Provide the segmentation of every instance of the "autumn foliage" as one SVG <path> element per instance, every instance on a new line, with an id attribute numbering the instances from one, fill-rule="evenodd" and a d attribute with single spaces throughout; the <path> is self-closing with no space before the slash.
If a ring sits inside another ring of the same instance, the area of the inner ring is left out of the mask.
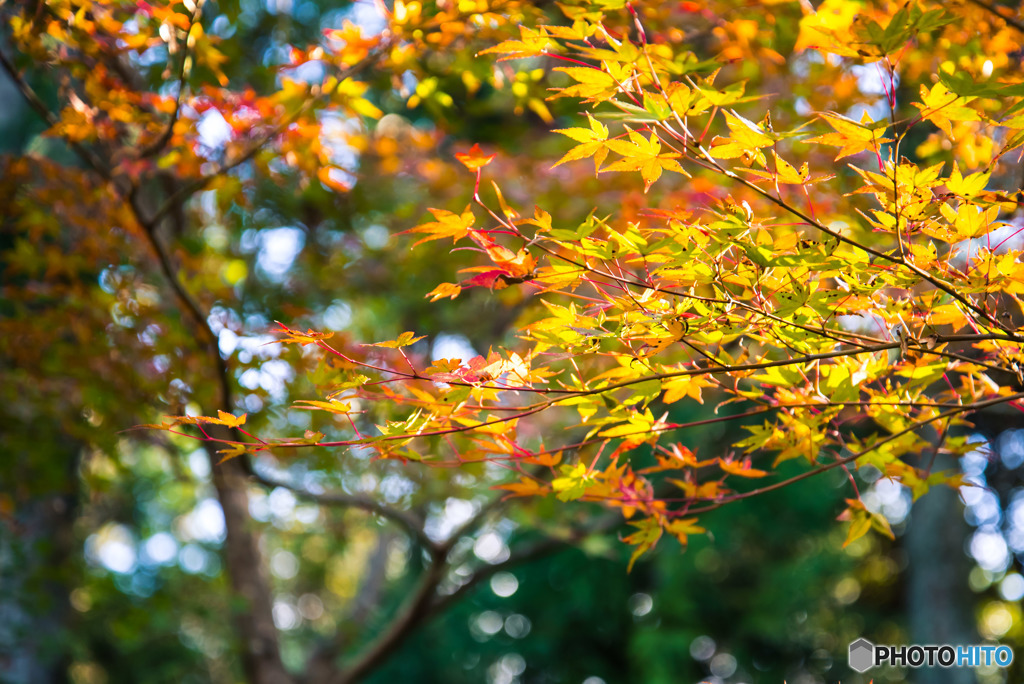
<path id="1" fill-rule="evenodd" d="M 748 6 L 726 2 L 570 2 L 548 9 L 512 1 L 381 3 L 387 26 L 374 36 L 347 22 L 314 45 L 291 45 L 270 93 L 234 81 L 219 37 L 204 27 L 204 0 L 148 3 L 40 2 L 12 19 L 10 34 L 24 58 L 70 72 L 59 112 L 45 111 L 50 135 L 66 142 L 119 206 L 126 232 L 159 248 L 158 228 L 197 191 L 242 192 L 252 174 L 345 194 L 358 177 L 326 143 L 331 134 L 402 169 L 434 143 L 410 129 L 403 147 L 372 132 L 383 111 L 369 94 L 368 73 L 386 74 L 412 107 L 453 107 L 453 98 L 414 65 L 419 53 L 450 54 L 485 68 L 465 72 L 467 91 L 510 88 L 520 112 L 545 124 L 549 154 L 524 188 L 513 176 L 514 150 L 467 144 L 443 162 L 460 165 L 463 199 L 447 197 L 403 237 L 403 249 L 442 239 L 476 259 L 422 294 L 441 306 L 458 306 L 476 289 L 520 309 L 517 341 L 473 358 L 428 358 L 418 330 L 387 341 L 353 342 L 285 319 L 272 331 L 307 361 L 316 352 L 323 395 L 297 402 L 348 435 L 334 440 L 314 428 L 299 436 L 252 433 L 225 395 L 201 416 L 177 416 L 151 427 L 216 443 L 224 460 L 272 452 L 299 458 L 301 449 L 354 449 L 437 468 L 484 462 L 500 465 L 506 496 L 594 502 L 622 511 L 637 558 L 667 533 L 682 542 L 701 531 L 700 514 L 832 469 L 872 466 L 920 496 L 936 485 L 960 486 L 958 474 L 932 470 L 929 455 L 965 453 L 971 415 L 1003 404 L 1022 411 L 1021 295 L 1024 290 L 1017 185 L 1024 142 L 1024 80 L 1019 59 L 1024 31 L 1009 10 L 979 2 L 773 2 Z M 159 89 L 136 83 L 117 66 L 157 47 L 167 52 Z M 851 475 L 848 542 L 873 528 L 890 535 L 886 519 L 864 508 Z M 716 422 L 738 425 L 715 453 L 692 451 L 686 430 Z M 529 195 L 544 187 L 589 192 L 589 216 L 574 216 L 575 204 Z M 198 122 L 213 110 L 228 124 L 225 144 L 211 155 Z M 195 292 L 175 291 L 203 335 L 213 339 Z M 694 421 L 675 419 L 680 406 L 696 402 L 715 412 Z M 172 189 L 154 204 L 146 190 L 169 176 Z M 775 470 L 790 459 L 804 464 L 801 474 L 784 479 Z M 351 123 L 341 134 L 325 128 L 338 117 Z M 418 76 L 414 89 L 401 84 L 405 72 Z"/>
<path id="2" fill-rule="evenodd" d="M 504 465 L 511 480 L 499 486 L 513 496 L 595 501 L 618 509 L 636 530 L 625 539 L 643 553 L 666 532 L 683 541 L 701 530 L 698 514 L 833 468 L 872 465 L 919 496 L 936 484 L 958 486 L 958 477 L 904 457 L 929 452 L 963 453 L 971 413 L 1001 403 L 1019 406 L 1021 265 L 1013 221 L 1017 195 L 993 185 L 1016 167 L 1024 139 L 1023 88 L 1012 63 L 996 66 L 961 37 L 1002 25 L 997 13 L 982 7 L 879 4 L 852 12 L 849 3 L 830 1 L 786 25 L 798 30 L 792 58 L 825 65 L 860 64 L 874 74 L 892 108 L 853 116 L 805 102 L 803 115 L 772 107 L 773 93 L 751 89 L 741 72 L 750 59 L 779 64 L 782 23 L 736 18 L 716 25 L 713 57 L 700 56 L 675 26 L 683 12 L 658 3 L 604 2 L 598 7 L 566 6 L 562 23 L 520 27 L 520 34 L 480 51 L 479 59 L 532 61 L 553 72 L 550 99 L 570 98 L 580 106 L 578 125 L 553 130 L 574 145 L 551 163 L 616 184 L 615 173 L 639 176 L 647 203 L 598 205 L 583 223 L 565 223 L 552 205 L 527 212 L 506 200 L 502 175 L 487 172 L 497 153 L 475 147 L 457 155 L 474 186 L 472 206 L 431 210 L 434 219 L 409 230 L 421 242 L 443 239 L 479 252 L 481 263 L 427 294 L 431 299 L 456 298 L 468 288 L 516 289 L 532 303 L 521 323 L 521 344 L 472 359 L 427 360 L 405 351 L 419 339 L 411 334 L 355 350 L 332 346 L 329 334 L 280 327 L 283 342 L 316 346 L 339 373 L 328 396 L 301 405 L 353 421 L 351 439 L 248 437 L 223 445 L 227 457 L 284 447 L 371 448 L 380 456 L 447 466 L 484 460 Z M 674 403 L 711 403 L 719 416 L 698 423 L 758 418 L 717 454 L 695 454 L 686 446 L 686 424 L 668 418 Z M 351 110 L 371 113 L 352 81 L 328 81 L 293 94 L 298 113 L 322 90 Z M 873 527 L 889 534 L 885 519 L 868 511 L 851 491 L 849 541 Z M 361 431 L 356 421 L 380 403 L 403 407 L 397 418 Z M 902 79 L 922 81 L 910 117 L 894 118 Z M 772 477 L 773 468 L 790 459 L 804 460 L 807 471 L 787 481 Z M 177 418 L 168 426 L 225 422 L 221 418 Z M 1017 29 L 1004 25 L 992 40 L 1019 41 Z M 818 80 L 841 69 L 809 65 Z M 358 62 L 346 49 L 331 58 Z M 395 10 L 395 41 L 404 35 Z"/>

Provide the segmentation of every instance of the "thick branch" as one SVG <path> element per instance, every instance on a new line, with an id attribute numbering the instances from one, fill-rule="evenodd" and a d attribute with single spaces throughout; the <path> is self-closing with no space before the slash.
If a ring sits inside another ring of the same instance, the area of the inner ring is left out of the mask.
<path id="1" fill-rule="evenodd" d="M 59 119 L 47 106 L 18 71 L 14 65 L 1 50 L 0 53 L 0 65 L 17 87 L 22 96 L 33 110 L 51 127 L 55 126 L 59 123 Z M 99 158 L 88 149 L 76 141 L 66 140 L 67 144 L 88 167 L 99 175 L 105 180 L 111 180 L 111 174 Z"/>
<path id="2" fill-rule="evenodd" d="M 248 511 L 247 479 L 252 469 L 248 459 L 241 458 L 222 463 L 213 446 L 215 442 L 207 445 L 214 483 L 225 520 L 226 538 L 223 552 L 230 582 L 234 593 L 245 601 L 245 606 L 234 614 L 235 627 L 242 642 L 242 662 L 248 681 L 254 684 L 289 684 L 293 681 L 281 661 L 278 634 L 273 619 L 273 593 L 258 546 L 258 537 Z M 130 206 L 160 264 L 160 269 L 176 297 L 191 319 L 213 368 L 219 396 L 217 403 L 220 409 L 230 413 L 234 411 L 230 374 L 206 315 L 189 293 L 171 266 L 170 259 L 156 235 L 156 226 L 145 219 L 135 192 L 130 196 Z M 208 429 L 213 440 L 233 440 L 241 437 L 229 429 L 214 425 Z"/>
<path id="3" fill-rule="evenodd" d="M 431 604 L 429 614 L 431 616 L 442 612 L 469 593 L 476 585 L 507 569 L 539 559 L 564 548 L 569 545 L 575 544 L 592 535 L 607 532 L 623 522 L 619 513 L 610 513 L 601 517 L 585 528 L 574 530 L 565 537 L 551 537 L 535 542 L 512 553 L 506 561 L 492 565 L 484 566 L 471 575 L 469 579 L 452 594 L 439 598 Z"/>
<path id="4" fill-rule="evenodd" d="M 243 664 L 248 680 L 254 684 L 289 684 L 292 680 L 281 661 L 277 634 L 272 615 L 272 593 L 248 513 L 248 498 L 246 493 L 247 463 L 241 459 L 221 464 L 212 444 L 206 447 L 212 467 L 214 484 L 225 519 L 226 538 L 223 552 L 233 592 L 244 600 L 245 606 L 234 613 L 233 618 L 242 643 Z M 219 392 L 218 406 L 229 413 L 233 410 L 229 376 L 226 365 L 219 352 L 217 341 L 200 306 L 188 293 L 172 268 L 169 258 L 156 236 L 156 222 L 145 217 L 134 189 L 126 199 L 156 255 L 162 272 L 182 306 L 205 339 L 203 343 L 215 369 Z M 13 80 L 28 103 L 51 127 L 60 122 L 22 77 L 7 57 L 0 52 L 0 64 Z M 106 181 L 112 181 L 111 174 L 92 152 L 74 141 L 67 142 L 89 168 Z M 211 426 L 211 435 L 216 441 L 231 440 L 238 437 L 220 426 Z"/>
<path id="5" fill-rule="evenodd" d="M 308 663 L 305 680 L 311 684 L 326 682 L 333 684 L 350 684 L 357 681 L 370 671 L 399 646 L 413 630 L 428 614 L 428 608 L 436 596 L 436 591 L 449 567 L 448 555 L 456 542 L 480 524 L 504 502 L 499 496 L 486 504 L 479 511 L 455 531 L 446 542 L 439 544 L 427 537 L 421 526 L 415 525 L 416 537 L 430 553 L 431 563 L 416 590 L 385 630 L 351 666 L 339 671 L 333 662 L 342 650 L 343 635 L 340 631 L 326 644 L 317 651 Z M 398 514 L 400 518 L 392 517 L 401 523 L 413 522 L 408 514 L 388 508 L 369 498 L 339 495 L 342 505 L 352 505 L 390 516 Z M 309 494 L 317 500 L 322 496 Z"/>
<path id="6" fill-rule="evenodd" d="M 208 448 L 212 476 L 225 521 L 226 536 L 223 552 L 228 576 L 234 595 L 242 599 L 243 603 L 232 611 L 232 617 L 237 634 L 241 642 L 242 662 L 247 681 L 253 684 L 291 684 L 293 680 L 286 670 L 280 656 L 278 636 L 273 619 L 273 594 L 262 557 L 258 547 L 258 537 L 249 514 L 247 488 L 248 472 L 243 462 L 237 459 L 222 463 L 214 450 Z M 211 435 L 221 431 L 229 435 L 230 430 L 222 426 L 210 426 Z"/>
<path id="7" fill-rule="evenodd" d="M 438 586 L 444 577 L 447 566 L 444 558 L 435 556 L 428 567 L 412 595 L 408 598 L 399 613 L 383 633 L 378 636 L 361 656 L 346 668 L 336 673 L 327 680 L 331 684 L 354 684 L 385 660 L 429 613 L 430 604 Z"/>
<path id="8" fill-rule="evenodd" d="M 1000 8 L 985 0 L 968 0 L 972 3 L 988 11 L 1004 21 L 1008 25 L 1024 33 L 1024 23 L 1012 17 L 1007 16 L 998 10 Z"/>
<path id="9" fill-rule="evenodd" d="M 273 594 L 248 510 L 247 480 L 251 467 L 247 459 L 235 459 L 222 464 L 212 444 L 207 447 L 215 487 L 225 520 L 226 538 L 223 552 L 230 582 L 234 593 L 245 601 L 245 606 L 234 614 L 235 627 L 242 642 L 242 662 L 248 681 L 254 684 L 289 684 L 293 681 L 281 661 L 278 636 L 272 613 Z M 130 206 L 160 264 L 161 272 L 198 332 L 197 336 L 213 367 L 219 395 L 217 403 L 220 409 L 229 413 L 234 411 L 230 376 L 227 365 L 220 353 L 216 337 L 209 325 L 208 317 L 188 292 L 171 266 L 170 259 L 156 235 L 156 226 L 145 219 L 135 192 L 130 196 Z M 236 439 L 240 436 L 221 426 L 210 426 L 209 433 L 213 439 Z"/>
<path id="10" fill-rule="evenodd" d="M 254 472 L 252 478 L 257 482 L 269 488 L 282 487 L 294 493 L 300 498 L 322 505 L 355 508 L 378 515 L 398 524 L 411 536 L 427 549 L 433 551 L 439 548 L 425 533 L 422 521 L 412 513 L 388 506 L 367 495 L 356 495 L 338 492 L 315 493 L 301 487 Z"/>
<path id="11" fill-rule="evenodd" d="M 441 550 L 446 554 L 452 550 L 457 542 L 463 537 L 467 535 L 483 523 L 488 517 L 507 503 L 507 498 L 503 496 L 496 496 L 481 507 L 479 511 L 451 534 L 448 540 L 441 545 Z"/>
<path id="12" fill-rule="evenodd" d="M 465 596 L 477 585 L 501 571 L 545 557 L 583 539 L 590 535 L 607 531 L 621 523 L 621 516 L 616 513 L 603 516 L 585 528 L 574 531 L 563 538 L 547 538 L 523 547 L 502 562 L 480 568 L 458 589 L 450 595 L 438 597 L 436 590 L 444 576 L 448 563 L 437 557 L 425 574 L 413 595 L 408 599 L 399 616 L 391 624 L 355 662 L 333 679 L 329 680 L 331 684 L 354 684 L 393 653 L 420 623 L 437 614 Z"/>

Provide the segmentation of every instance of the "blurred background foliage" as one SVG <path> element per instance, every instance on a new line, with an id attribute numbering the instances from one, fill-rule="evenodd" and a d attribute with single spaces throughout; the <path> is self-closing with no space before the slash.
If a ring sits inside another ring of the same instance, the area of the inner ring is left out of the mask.
<path id="1" fill-rule="evenodd" d="M 15 683 L 237 682 L 243 677 L 229 614 L 232 599 L 221 557 L 225 526 L 206 455 L 190 440 L 124 430 L 212 401 L 202 355 L 151 260 L 120 215 L 58 139 L 40 136 L 45 127 L 6 78 L 0 82 L 0 145 L 4 182 L 0 192 L 0 269 L 4 270 L 0 326 L 0 678 Z M 339 146 L 351 190 L 341 193 L 284 168 L 271 177 L 246 167 L 221 187 L 199 193 L 174 244 L 184 280 L 200 296 L 249 424 L 268 433 L 343 429 L 288 406 L 330 382 L 331 373 L 311 356 L 281 349 L 267 333 L 274 321 L 335 331 L 354 342 L 390 339 L 407 329 L 430 335 L 413 350 L 425 356 L 462 358 L 514 340 L 517 323 L 531 305 L 514 290 L 466 292 L 457 302 L 428 303 L 423 295 L 473 259 L 436 242 L 411 249 L 403 231 L 421 221 L 428 206 L 453 208 L 469 204 L 471 183 L 452 155 L 479 141 L 501 153 L 494 166 L 515 205 L 557 207 L 559 220 L 580 221 L 596 206 L 674 206 L 715 190 L 697 183 L 642 197 L 634 180 L 596 181 L 581 167 L 546 170 L 537 160 L 558 158 L 565 146 L 546 132 L 572 124 L 570 102 L 544 102 L 548 77 L 541 70 L 472 56 L 484 43 L 416 55 L 404 74 L 364 73 L 383 118 Z M 909 495 L 861 471 L 857 477 L 867 499 L 896 525 L 896 542 L 867 537 L 842 550 L 843 530 L 832 521 L 850 492 L 846 473 L 836 473 L 706 515 L 707 537 L 694 538 L 685 554 L 669 542 L 627 574 L 628 550 L 610 534 L 592 537 L 492 575 L 415 630 L 365 681 L 380 683 L 649 682 L 863 682 L 845 666 L 846 644 L 860 636 L 897 644 L 911 641 L 914 567 L 950 565 L 932 546 L 908 542 Z M 288 490 L 251 484 L 248 504 L 268 567 L 284 663 L 297 672 L 325 636 L 340 633 L 346 652 L 357 652 L 389 625 L 425 564 L 422 548 L 388 521 L 360 510 L 316 505 Z M 964 511 L 952 496 L 944 502 L 956 595 L 934 597 L 930 609 L 968 616 L 967 634 L 1022 646 L 1020 553 L 1024 551 L 1024 493 L 1018 477 L 1024 451 L 1020 419 L 1003 417 L 979 431 L 979 450 L 963 464 L 972 479 L 992 486 L 967 493 Z M 264 456 L 256 467 L 308 489 L 367 493 L 426 518 L 427 534 L 441 539 L 483 507 L 502 471 L 482 464 L 455 471 L 371 460 L 359 453 L 317 452 Z M 309 45 L 347 18 L 371 33 L 382 28 L 373 4 L 319 0 L 231 0 L 205 7 L 203 25 L 221 38 L 228 80 L 273 93 L 288 47 Z M 517 547 L 568 533 L 569 525 L 601 515 L 591 507 L 542 501 L 505 507 L 457 545 L 449 591 L 456 591 L 462 566 L 503 562 Z M 794 117 L 802 107 L 830 108 L 818 83 L 833 75 L 847 85 L 846 106 L 877 106 L 880 99 L 862 72 L 790 56 L 791 43 L 757 47 L 790 57 L 789 66 L 740 59 L 733 76 L 784 83 L 771 103 L 773 117 Z M 705 18 L 730 11 L 723 2 L 686 16 L 698 41 L 721 41 Z M 726 436 L 712 424 L 689 435 L 695 452 L 717 454 Z M 58 106 L 52 72 L 29 68 L 27 80 L 52 109 Z M 772 5 L 779 35 L 796 38 L 799 6 Z M 222 123 L 195 112 L 198 133 L 215 154 Z M 134 65 L 153 88 L 163 84 L 160 55 Z M 1010 672 L 978 671 L 979 682 L 1020 681 L 1018 666 Z M 531 22 L 558 11 L 551 3 L 532 3 Z M 885 669 L 874 680 L 903 682 L 906 672 Z M 64 176 L 63 191 L 47 190 L 40 179 Z M 677 422 L 708 417 L 713 400 L 699 413 L 672 416 Z M 93 212 L 94 226 L 69 206 Z M 670 24 L 679 13 L 650 19 Z"/>

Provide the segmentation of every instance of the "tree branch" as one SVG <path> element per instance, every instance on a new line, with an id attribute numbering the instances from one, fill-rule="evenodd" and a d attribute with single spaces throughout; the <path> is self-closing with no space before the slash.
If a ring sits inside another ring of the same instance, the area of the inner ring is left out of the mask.
<path id="1" fill-rule="evenodd" d="M 240 641 L 241 659 L 247 681 L 253 684 L 292 684 L 293 679 L 287 672 L 281 659 L 278 634 L 273 618 L 273 594 L 248 507 L 247 482 L 248 474 L 245 464 L 237 458 L 220 464 L 216 452 L 207 447 L 213 481 L 225 519 L 226 536 L 223 551 L 229 582 L 233 593 L 244 601 L 244 605 L 232 610 L 233 622 Z M 222 426 L 210 426 L 211 435 L 217 431 L 231 432 Z"/>
<path id="2" fill-rule="evenodd" d="M 164 132 L 152 143 L 144 148 L 139 154 L 139 158 L 143 159 L 154 156 L 161 152 L 173 136 L 173 131 L 180 115 L 184 91 L 189 71 L 188 67 L 189 61 L 189 39 L 194 28 L 201 18 L 205 0 L 197 0 L 191 14 L 189 25 L 181 52 L 181 57 L 177 82 L 178 87 L 175 99 L 175 106 Z"/>
<path id="3" fill-rule="evenodd" d="M 507 501 L 507 497 L 499 495 L 493 498 L 482 506 L 480 510 L 449 536 L 448 540 L 440 546 L 441 550 L 446 554 L 451 551 L 457 542 L 477 527 L 490 515 L 505 505 Z"/>
<path id="4" fill-rule="evenodd" d="M 429 617 L 442 612 L 466 595 L 472 588 L 501 571 L 539 559 L 564 548 L 565 546 L 577 543 L 590 536 L 606 532 L 618 525 L 622 524 L 622 516 L 618 513 L 611 513 L 602 516 L 585 528 L 574 530 L 566 537 L 550 537 L 533 543 L 518 550 L 503 562 L 482 567 L 471 575 L 469 579 L 452 594 L 437 599 L 430 607 Z"/>
<path id="5" fill-rule="evenodd" d="M 884 444 L 891 442 L 906 434 L 913 432 L 932 423 L 953 417 L 959 414 L 970 413 L 989 407 L 1024 399 L 1024 391 L 1014 394 L 977 402 L 973 404 L 953 408 L 923 420 L 918 421 L 903 429 L 888 435 L 881 440 L 858 452 L 776 483 L 724 498 L 712 504 L 703 507 L 687 509 L 686 514 L 698 514 L 717 509 L 727 504 L 777 490 L 832 469 L 852 462 L 874 451 Z"/>
<path id="6" fill-rule="evenodd" d="M 421 526 L 415 525 L 415 536 L 430 554 L 431 562 L 416 590 L 386 629 L 348 669 L 337 669 L 334 663 L 342 649 L 343 636 L 340 632 L 311 657 L 303 680 L 312 684 L 323 682 L 333 684 L 350 684 L 357 681 L 370 671 L 399 646 L 418 624 L 428 615 L 427 611 L 436 594 L 436 590 L 449 567 L 448 556 L 455 543 L 478 525 L 504 502 L 501 497 L 496 497 L 483 506 L 479 511 L 455 531 L 446 542 L 439 544 L 427 537 Z M 388 508 L 369 498 L 339 495 L 343 505 L 352 505 L 383 514 L 398 515 L 394 519 L 401 524 L 409 523 L 411 516 L 403 512 Z M 306 492 L 317 499 L 322 496 Z"/>
<path id="7" fill-rule="evenodd" d="M 425 534 L 422 521 L 410 512 L 390 507 L 367 495 L 356 495 L 337 492 L 315 493 L 299 486 L 254 472 L 251 476 L 253 480 L 269 488 L 281 487 L 292 492 L 298 497 L 321 505 L 356 508 L 382 517 L 396 523 L 426 548 L 432 552 L 439 550 L 439 546 Z"/>
<path id="8" fill-rule="evenodd" d="M 1024 33 L 1024 25 L 1021 21 L 1011 17 L 1009 17 L 1000 12 L 998 7 L 984 0 L 968 0 L 972 3 L 988 11 L 1004 21 L 1008 25 L 1023 33 Z"/>
<path id="9" fill-rule="evenodd" d="M 302 116 L 312 110 L 319 98 L 314 96 L 309 98 L 297 109 L 257 139 L 246 151 L 230 162 L 226 162 L 214 171 L 202 177 L 185 184 L 166 199 L 150 220 L 156 224 L 180 203 L 205 187 L 214 180 L 253 158 L 268 144 L 287 129 Z M 387 53 L 393 41 L 389 39 L 381 43 L 362 60 L 337 76 L 339 84 L 346 79 L 358 74 L 377 61 L 380 56 Z M 330 96 L 331 92 L 323 92 L 320 96 Z"/>
<path id="10" fill-rule="evenodd" d="M 273 619 L 273 594 L 249 515 L 246 482 L 253 468 L 247 459 L 236 459 L 223 463 L 211 443 L 206 448 L 218 497 L 225 519 L 226 538 L 223 552 L 233 592 L 246 601 L 246 606 L 234 615 L 236 629 L 242 640 L 242 662 L 248 681 L 254 684 L 290 684 L 293 680 L 286 670 L 281 659 L 278 635 Z M 220 353 L 217 338 L 209 324 L 208 317 L 189 293 L 171 266 L 170 259 L 156 235 L 156 225 L 146 220 L 135 189 L 129 194 L 129 205 L 158 261 L 161 271 L 181 305 L 198 330 L 199 343 L 211 361 L 219 394 L 217 402 L 220 409 L 230 413 L 234 410 L 230 374 L 225 360 Z M 223 439 L 237 439 L 241 436 L 234 431 L 220 426 L 209 426 L 211 438 L 219 431 L 223 432 Z"/>
<path id="11" fill-rule="evenodd" d="M 408 599 L 399 616 L 391 624 L 356 661 L 333 678 L 326 680 L 331 684 L 354 684 L 394 652 L 419 624 L 442 611 L 468 594 L 475 586 L 499 572 L 549 555 L 590 535 L 604 532 L 621 523 L 622 518 L 617 512 L 601 517 L 583 529 L 575 530 L 564 538 L 549 537 L 524 547 L 502 562 L 480 568 L 464 584 L 451 594 L 443 597 L 437 597 L 436 590 L 444 576 L 444 570 L 449 566 L 443 558 L 435 557 L 413 595 Z"/>
<path id="12" fill-rule="evenodd" d="M 346 668 L 332 674 L 326 681 L 330 684 L 353 684 L 358 681 L 387 658 L 428 614 L 431 601 L 447 567 L 444 557 L 435 555 L 412 595 L 407 600 L 396 617 L 389 625 L 353 663 Z"/>
<path id="13" fill-rule="evenodd" d="M 17 87 L 22 96 L 33 110 L 52 128 L 60 123 L 59 117 L 55 115 L 35 92 L 4 53 L 0 49 L 0 65 Z M 110 172 L 96 155 L 78 142 L 64 139 L 69 146 L 89 168 L 108 181 L 112 180 Z"/>

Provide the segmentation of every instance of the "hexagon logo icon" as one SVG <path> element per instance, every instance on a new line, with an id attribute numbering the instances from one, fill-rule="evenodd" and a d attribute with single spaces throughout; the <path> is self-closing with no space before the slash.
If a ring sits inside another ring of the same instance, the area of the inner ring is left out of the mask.
<path id="1" fill-rule="evenodd" d="M 865 639 L 861 638 L 849 644 L 849 657 L 848 659 L 850 668 L 861 674 L 873 666 L 874 656 L 874 645 Z"/>

